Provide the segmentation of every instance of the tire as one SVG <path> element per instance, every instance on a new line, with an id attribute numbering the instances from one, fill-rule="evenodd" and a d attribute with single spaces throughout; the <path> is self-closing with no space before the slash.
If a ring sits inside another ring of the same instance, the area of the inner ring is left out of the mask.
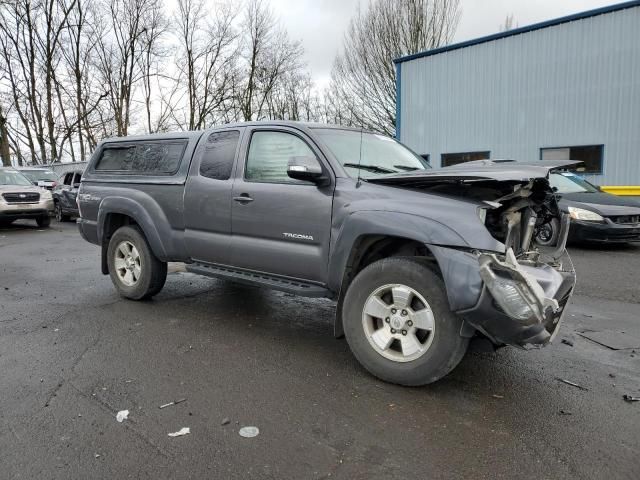
<path id="1" fill-rule="evenodd" d="M 49 227 L 51 222 L 51 218 L 47 215 L 44 215 L 40 217 L 36 219 L 36 220 L 38 227 L 43 228 L 47 228 Z"/>
<path id="2" fill-rule="evenodd" d="M 69 215 L 67 215 L 63 214 L 61 206 L 59 202 L 55 202 L 55 216 L 57 221 L 62 223 L 63 222 L 68 222 L 70 219 Z"/>
<path id="3" fill-rule="evenodd" d="M 108 270 L 112 281 L 118 292 L 122 297 L 134 300 L 139 300 L 152 297 L 161 291 L 165 283 L 167 275 L 167 263 L 159 260 L 152 251 L 144 235 L 138 227 L 132 226 L 125 226 L 118 229 L 110 239 L 107 251 Z"/>
<path id="4" fill-rule="evenodd" d="M 556 245 L 559 236 L 560 226 L 559 220 L 554 217 L 551 221 L 539 227 L 536 234 L 536 243 L 542 246 L 552 246 Z"/>
<path id="5" fill-rule="evenodd" d="M 466 352 L 469 340 L 460 336 L 462 319 L 450 311 L 443 281 L 423 260 L 411 257 L 392 257 L 372 263 L 357 275 L 346 292 L 343 309 L 343 322 L 345 337 L 355 357 L 370 373 L 387 382 L 410 386 L 424 385 L 437 381 L 456 367 Z M 373 340 L 381 331 L 383 335 L 383 344 L 388 341 L 389 335 L 393 338 L 388 348 L 384 349 Z M 373 308 L 378 316 L 368 315 L 371 309 L 365 305 L 380 306 L 381 310 Z M 409 290 L 409 302 L 403 302 L 403 296 Z M 415 344 L 414 336 L 421 347 L 412 353 Z M 398 309 L 383 319 L 382 316 L 394 311 L 391 307 Z M 421 329 L 431 324 L 431 329 Z M 405 348 L 405 340 L 410 348 Z M 387 294 L 384 289 L 391 289 Z M 406 322 L 402 327 L 399 322 Z"/>

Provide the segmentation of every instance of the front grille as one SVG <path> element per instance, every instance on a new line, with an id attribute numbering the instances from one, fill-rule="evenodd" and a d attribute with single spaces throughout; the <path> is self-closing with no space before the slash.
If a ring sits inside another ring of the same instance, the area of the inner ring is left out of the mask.
<path id="1" fill-rule="evenodd" d="M 1 194 L 6 202 L 11 204 L 22 203 L 37 203 L 40 198 L 40 194 L 33 192 L 20 192 L 16 193 L 7 193 Z"/>
<path id="2" fill-rule="evenodd" d="M 640 215 L 627 215 L 623 216 L 615 216 L 609 217 L 613 223 L 620 224 L 635 224 L 640 223 Z"/>

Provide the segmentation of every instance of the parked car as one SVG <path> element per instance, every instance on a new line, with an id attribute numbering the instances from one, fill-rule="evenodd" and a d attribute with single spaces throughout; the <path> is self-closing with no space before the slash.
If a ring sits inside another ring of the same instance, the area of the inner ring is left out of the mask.
<path id="1" fill-rule="evenodd" d="M 120 296 L 135 300 L 153 297 L 164 287 L 168 261 L 186 262 L 189 272 L 272 288 L 305 296 L 328 297 L 337 301 L 335 336 L 345 336 L 352 351 L 365 368 L 383 380 L 406 385 L 423 385 L 440 379 L 460 362 L 472 336 L 482 336 L 497 345 L 542 346 L 554 339 L 575 283 L 575 275 L 564 246 L 569 220 L 559 210 L 547 180 L 551 167 L 501 165 L 466 169 L 430 170 L 419 156 L 389 137 L 354 129 L 292 122 L 253 122 L 225 126 L 207 131 L 118 138 L 101 141 L 85 170 L 78 195 L 80 232 L 86 240 L 102 247 L 102 274 L 108 274 Z M 535 223 L 556 218 L 564 225 L 556 248 L 540 253 L 532 241 Z"/>
<path id="2" fill-rule="evenodd" d="M 53 171 L 47 168 L 35 167 L 21 167 L 17 169 L 35 185 L 51 190 L 56 186 L 58 177 Z"/>
<path id="3" fill-rule="evenodd" d="M 78 211 L 76 199 L 82 175 L 82 170 L 74 170 L 65 173 L 60 177 L 59 181 L 53 191 L 53 197 L 55 214 L 57 222 L 64 222 L 68 221 L 73 217 L 78 217 Z"/>
<path id="4" fill-rule="evenodd" d="M 47 190 L 34 186 L 30 180 L 26 178 L 23 174 L 12 168 L 0 167 L 0 226 L 6 226 L 19 219 L 35 219 L 39 227 L 48 227 L 50 223 L 50 217 L 49 215 L 53 208 L 52 194 Z"/>
<path id="5" fill-rule="evenodd" d="M 635 200 L 606 193 L 574 173 L 570 172 L 558 172 L 550 174 L 550 181 L 551 185 L 561 197 L 560 203 L 561 209 L 569 214 L 571 218 L 571 226 L 569 234 L 569 242 L 596 242 L 617 243 L 640 242 L 640 202 Z M 545 245 L 555 243 L 560 229 L 558 223 L 555 219 L 541 227 L 537 234 L 538 243 Z"/>

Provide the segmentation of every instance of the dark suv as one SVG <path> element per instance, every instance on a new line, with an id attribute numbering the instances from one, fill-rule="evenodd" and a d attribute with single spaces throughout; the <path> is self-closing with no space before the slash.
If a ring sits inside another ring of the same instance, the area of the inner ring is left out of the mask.
<path id="1" fill-rule="evenodd" d="M 78 217 L 78 210 L 76 200 L 82 176 L 82 170 L 73 170 L 62 175 L 53 190 L 53 196 L 55 216 L 57 221 L 62 222 L 68 221 L 73 217 Z"/>
<path id="2" fill-rule="evenodd" d="M 483 337 L 497 345 L 544 346 L 556 335 L 576 278 L 565 247 L 569 218 L 561 215 L 547 177 L 552 166 L 489 165 L 470 168 L 431 170 L 418 156 L 393 139 L 375 133 L 334 126 L 288 122 L 259 122 L 228 125 L 206 131 L 108 139 L 99 144 L 83 176 L 78 197 L 81 235 L 102 248 L 102 273 L 109 274 L 118 292 L 127 299 L 144 299 L 159 293 L 165 283 L 168 261 L 185 261 L 190 272 L 273 288 L 307 296 L 323 296 L 337 300 L 335 335 L 345 336 L 353 353 L 370 372 L 385 380 L 406 385 L 426 384 L 443 377 L 459 363 L 472 336 Z M 536 230 L 556 219 L 561 227 L 556 245 L 542 251 L 535 243 Z"/>

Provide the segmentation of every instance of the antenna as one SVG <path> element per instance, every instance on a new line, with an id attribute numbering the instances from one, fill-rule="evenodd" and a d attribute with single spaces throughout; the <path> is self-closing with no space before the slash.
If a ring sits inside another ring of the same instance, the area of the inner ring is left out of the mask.
<path id="1" fill-rule="evenodd" d="M 360 148 L 359 152 L 358 169 L 358 175 L 357 180 L 356 187 L 359 187 L 361 183 L 360 172 L 361 172 L 361 168 L 360 168 L 362 157 L 363 137 L 363 127 L 361 124 L 360 133 Z"/>

